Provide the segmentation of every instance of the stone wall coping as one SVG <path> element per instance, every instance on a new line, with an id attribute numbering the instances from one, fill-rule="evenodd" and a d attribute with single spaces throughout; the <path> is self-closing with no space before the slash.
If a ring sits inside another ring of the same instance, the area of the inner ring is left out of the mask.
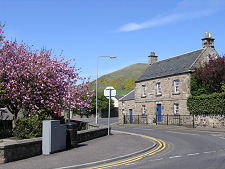
<path id="1" fill-rule="evenodd" d="M 42 141 L 42 137 L 38 137 L 38 138 L 25 139 L 17 140 L 12 140 L 8 138 L 9 139 L 3 139 L 3 141 L 4 142 L 0 143 L 0 149 L 3 149 L 15 146 L 18 146 L 22 144 L 22 145 L 29 144 L 33 144 L 33 143 Z"/>
<path id="2" fill-rule="evenodd" d="M 104 129 L 108 129 L 108 127 L 106 126 L 101 126 L 98 128 L 93 128 L 91 129 L 78 131 L 77 134 L 88 133 L 86 132 L 96 131 Z"/>

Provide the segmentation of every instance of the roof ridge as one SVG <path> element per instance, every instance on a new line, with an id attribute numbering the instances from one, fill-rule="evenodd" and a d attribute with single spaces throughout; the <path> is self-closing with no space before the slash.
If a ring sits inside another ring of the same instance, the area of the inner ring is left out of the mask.
<path id="1" fill-rule="evenodd" d="M 163 62 L 161 61 L 164 61 L 176 58 L 181 56 L 184 55 L 195 52 L 201 50 L 203 50 L 203 47 L 202 49 L 198 49 L 193 51 L 184 53 L 179 55 L 174 56 L 163 60 L 158 61 L 152 64 Z"/>

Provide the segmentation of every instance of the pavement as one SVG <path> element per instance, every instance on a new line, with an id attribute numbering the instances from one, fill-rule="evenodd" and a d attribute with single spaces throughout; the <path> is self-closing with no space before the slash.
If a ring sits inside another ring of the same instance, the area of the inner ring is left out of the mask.
<path id="1" fill-rule="evenodd" d="M 106 136 L 91 140 L 86 142 L 80 143 L 78 148 L 74 148 L 66 151 L 56 153 L 49 155 L 41 155 L 26 159 L 8 163 L 4 164 L 0 164 L 0 169 L 25 169 L 23 168 L 32 169 L 40 169 L 61 168 L 81 168 L 85 167 L 90 166 L 89 163 L 98 162 L 91 165 L 97 165 L 103 163 L 105 159 L 107 162 L 121 159 L 126 158 L 129 156 L 142 153 L 152 148 L 154 144 L 151 140 L 138 136 L 121 133 L 112 130 L 112 135 Z M 72 166 L 74 167 L 67 167 Z"/>

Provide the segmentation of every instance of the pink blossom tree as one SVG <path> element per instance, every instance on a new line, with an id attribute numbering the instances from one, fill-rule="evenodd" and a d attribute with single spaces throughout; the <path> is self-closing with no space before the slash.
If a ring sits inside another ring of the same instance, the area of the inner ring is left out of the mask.
<path id="1" fill-rule="evenodd" d="M 71 108 L 79 108 L 90 107 L 90 103 L 93 92 L 89 90 L 89 84 L 87 80 L 79 76 L 79 69 L 74 66 L 70 66 L 70 61 L 64 61 L 63 56 L 58 60 L 56 57 L 52 58 L 52 51 L 44 49 L 38 50 L 32 50 L 29 46 L 24 43 L 19 43 L 16 41 L 8 41 L 4 39 L 2 28 L 4 27 L 0 25 L 0 74 L 1 80 L 0 91 L 3 90 L 0 94 L 0 100 L 5 105 L 17 116 L 17 114 L 20 109 L 24 109 L 30 112 L 35 112 L 41 109 L 54 110 L 60 107 L 65 109 L 68 108 L 69 96 L 71 99 Z M 86 82 L 79 84 L 77 84 L 78 80 L 82 80 Z"/>

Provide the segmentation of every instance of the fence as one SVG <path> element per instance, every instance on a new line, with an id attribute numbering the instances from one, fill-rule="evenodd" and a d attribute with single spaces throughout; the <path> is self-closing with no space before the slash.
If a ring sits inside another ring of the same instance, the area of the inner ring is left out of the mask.
<path id="1" fill-rule="evenodd" d="M 206 127 L 221 128 L 225 128 L 225 115 L 211 114 L 207 114 L 209 115 L 154 115 L 156 116 L 152 119 L 150 118 L 148 119 L 146 114 L 145 116 L 142 115 L 134 115 L 132 116 L 128 115 L 124 115 L 124 124 L 148 124 L 149 122 L 148 120 L 150 120 L 151 125 L 153 121 L 156 125 L 169 125 L 182 126 L 195 128 L 196 127 Z"/>
<path id="2" fill-rule="evenodd" d="M 147 115 L 134 115 L 132 116 L 128 115 L 124 115 L 124 124 L 148 124 L 148 120 Z"/>
<path id="3" fill-rule="evenodd" d="M 178 126 L 195 127 L 195 123 L 194 116 L 192 115 L 163 115 L 159 116 L 157 115 L 156 114 L 155 119 L 151 119 L 154 121 L 152 122 L 156 124 L 157 125 L 174 125 Z M 128 115 L 124 115 L 123 121 L 124 119 L 124 124 L 148 124 L 148 120 L 147 115 L 134 115 L 132 116 Z"/>
<path id="4" fill-rule="evenodd" d="M 158 119 L 156 120 L 155 121 L 156 125 L 173 125 L 180 126 L 193 127 L 194 129 L 195 125 L 194 115 L 170 115 L 166 114 L 168 115 L 164 115 L 158 116 L 157 114 L 155 119 Z"/>

